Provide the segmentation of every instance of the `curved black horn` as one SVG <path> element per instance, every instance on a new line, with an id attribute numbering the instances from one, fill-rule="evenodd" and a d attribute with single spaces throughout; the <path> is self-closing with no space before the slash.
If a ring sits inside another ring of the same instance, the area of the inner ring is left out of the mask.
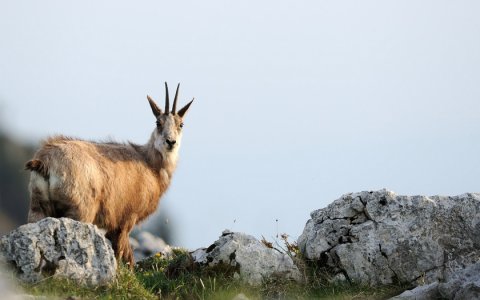
<path id="1" fill-rule="evenodd" d="M 165 114 L 168 114 L 169 112 L 169 94 L 168 89 L 167 82 L 165 82 L 166 95 L 165 102 Z"/>
<path id="2" fill-rule="evenodd" d="M 178 83 L 174 99 L 172 111 L 172 114 L 175 114 L 176 112 L 176 110 L 178 95 L 180 83 Z"/>

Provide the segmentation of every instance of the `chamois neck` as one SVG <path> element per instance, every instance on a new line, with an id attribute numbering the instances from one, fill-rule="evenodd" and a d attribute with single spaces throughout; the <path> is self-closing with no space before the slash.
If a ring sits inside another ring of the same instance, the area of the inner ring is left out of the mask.
<path id="1" fill-rule="evenodd" d="M 160 151 L 156 149 L 155 144 L 155 138 L 153 133 L 149 141 L 144 147 L 146 159 L 147 162 L 151 168 L 160 173 L 160 172 L 165 171 L 170 179 L 176 167 L 178 153 L 178 148 L 173 151 Z"/>

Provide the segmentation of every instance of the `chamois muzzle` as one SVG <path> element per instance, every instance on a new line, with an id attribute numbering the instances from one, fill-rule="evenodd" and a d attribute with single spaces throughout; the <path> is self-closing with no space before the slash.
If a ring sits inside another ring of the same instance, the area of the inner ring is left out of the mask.
<path id="1" fill-rule="evenodd" d="M 174 140 L 166 139 L 166 142 L 168 146 L 169 151 L 170 149 L 171 151 L 176 143 L 176 140 Z"/>

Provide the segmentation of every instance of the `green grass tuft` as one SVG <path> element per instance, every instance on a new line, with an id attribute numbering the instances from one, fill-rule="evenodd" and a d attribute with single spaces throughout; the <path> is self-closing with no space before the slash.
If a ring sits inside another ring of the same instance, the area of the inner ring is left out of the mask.
<path id="1" fill-rule="evenodd" d="M 136 277 L 135 274 L 126 267 L 122 265 L 117 269 L 117 276 L 113 283 L 107 286 L 101 287 L 90 287 L 79 285 L 72 281 L 67 279 L 57 278 L 47 278 L 35 284 L 21 284 L 21 285 L 27 293 L 34 295 L 43 295 L 53 297 L 60 297 L 64 298 L 69 297 L 88 299 L 157 299 L 154 295 L 150 293 Z"/>

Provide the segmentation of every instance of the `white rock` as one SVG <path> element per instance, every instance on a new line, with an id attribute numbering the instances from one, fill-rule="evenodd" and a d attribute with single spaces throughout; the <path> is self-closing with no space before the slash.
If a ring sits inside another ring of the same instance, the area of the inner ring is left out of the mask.
<path id="1" fill-rule="evenodd" d="M 134 252 L 135 261 L 139 261 L 154 254 L 159 253 L 166 257 L 170 256 L 173 252 L 172 248 L 164 242 L 164 240 L 154 235 L 147 231 L 139 231 L 134 237 L 130 237 L 130 243 Z"/>
<path id="2" fill-rule="evenodd" d="M 460 270 L 452 274 L 448 277 L 446 282 L 438 284 L 438 290 L 442 298 L 449 299 L 480 299 L 480 262 L 478 262 L 462 270 Z"/>
<path id="3" fill-rule="evenodd" d="M 458 300 L 462 299 L 466 300 L 475 299 L 480 299 L 480 261 L 464 269 L 459 270 L 448 277 L 445 282 L 434 282 L 428 285 L 419 286 L 411 290 L 406 291 L 395 297 L 391 298 L 391 300 L 413 300 L 420 299 L 424 300 L 445 299 L 454 299 Z"/>
<path id="4" fill-rule="evenodd" d="M 374 192 L 365 192 L 346 194 L 325 208 L 312 212 L 311 217 L 298 241 L 299 246 L 306 258 L 319 261 L 320 264 L 332 270 L 334 274 L 344 273 L 350 281 L 372 285 L 389 284 L 399 282 L 416 284 L 422 282 L 427 284 L 447 278 L 451 273 L 480 259 L 480 194 L 473 193 L 452 197 L 399 196 L 390 191 L 382 190 Z"/>
<path id="5" fill-rule="evenodd" d="M 206 264 L 208 263 L 207 259 L 207 255 L 206 248 L 200 248 L 196 250 L 191 252 L 190 253 L 194 261 L 201 264 Z"/>
<path id="6" fill-rule="evenodd" d="M 26 282 L 33 283 L 50 276 L 68 278 L 81 284 L 94 285 L 102 285 L 107 284 L 115 278 L 117 265 L 114 254 L 109 241 L 103 236 L 95 225 L 83 223 L 67 218 L 45 218 L 36 223 L 32 223 L 21 226 L 7 235 L 3 236 L 0 241 L 0 261 L 16 268 L 20 279 Z"/>
<path id="7" fill-rule="evenodd" d="M 388 300 L 429 300 L 440 299 L 440 295 L 438 292 L 438 282 L 434 282 L 427 285 L 422 285 L 415 288 L 411 290 L 408 290 L 404 292 L 397 296 L 391 298 Z"/>
<path id="8" fill-rule="evenodd" d="M 225 232 L 216 242 L 206 249 L 201 249 L 191 252 L 195 262 L 202 264 L 207 264 L 210 266 L 218 264 L 227 264 L 236 269 L 242 279 L 250 284 L 255 285 L 261 284 L 263 280 L 273 276 L 281 276 L 284 278 L 301 281 L 301 274 L 291 258 L 287 254 L 281 253 L 276 250 L 267 247 L 258 240 L 251 236 L 241 233 Z"/>

